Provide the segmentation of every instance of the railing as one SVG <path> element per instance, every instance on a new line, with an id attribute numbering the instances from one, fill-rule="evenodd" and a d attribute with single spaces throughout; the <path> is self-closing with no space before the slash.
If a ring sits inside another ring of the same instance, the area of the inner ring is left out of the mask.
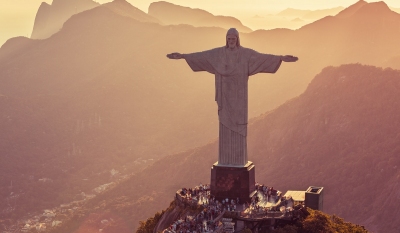
<path id="1" fill-rule="evenodd" d="M 261 212 L 254 212 L 248 213 L 240 212 L 240 214 L 238 217 L 242 219 L 251 219 L 256 220 L 269 219 L 288 218 L 292 217 L 292 213 L 290 212 L 286 212 L 284 213 L 280 211 L 263 211 Z"/>
<path id="2" fill-rule="evenodd" d="M 250 220 L 250 219 L 254 220 L 271 219 L 276 218 L 274 219 L 281 218 L 291 218 L 293 214 L 292 212 L 271 211 L 265 211 L 263 210 L 259 211 L 253 210 L 249 213 L 246 213 L 238 211 L 223 211 L 225 212 L 219 216 L 222 216 L 226 212 L 228 215 L 246 220 Z M 180 191 L 179 189 L 176 193 L 176 198 L 180 203 L 184 203 L 191 206 L 198 206 L 198 200 L 196 201 L 191 201 L 181 195 L 180 196 Z"/>
<path id="3" fill-rule="evenodd" d="M 191 201 L 188 199 L 179 194 L 180 191 L 178 191 L 175 196 L 177 201 L 180 203 L 186 204 L 194 207 L 197 206 L 198 206 L 198 201 L 199 200 L 195 201 L 192 199 Z"/>

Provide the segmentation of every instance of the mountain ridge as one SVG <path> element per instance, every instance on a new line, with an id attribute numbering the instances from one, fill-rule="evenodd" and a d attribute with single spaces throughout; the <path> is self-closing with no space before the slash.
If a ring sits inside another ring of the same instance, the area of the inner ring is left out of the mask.
<path id="1" fill-rule="evenodd" d="M 150 22 L 157 23 L 161 24 L 161 21 L 158 19 L 149 15 L 146 13 L 135 7 L 131 4 L 125 0 L 115 0 L 112 2 L 106 3 L 100 6 L 101 7 L 106 7 L 110 9 L 116 13 L 122 16 L 126 16 L 142 22 Z"/>
<path id="2" fill-rule="evenodd" d="M 176 25 L 177 24 L 187 24 L 199 27 L 207 27 L 214 26 L 223 28 L 228 29 L 234 27 L 240 32 L 251 32 L 252 30 L 242 24 L 240 20 L 230 16 L 216 16 L 212 14 L 207 11 L 200 9 L 196 9 L 173 4 L 165 1 L 160 1 L 151 3 L 149 7 L 148 13 L 156 18 L 160 19 L 163 23 L 168 24 Z"/>
<path id="3" fill-rule="evenodd" d="M 362 7 L 368 4 L 370 4 L 363 0 L 361 0 L 346 8 L 337 14 L 336 17 L 343 18 L 344 18 L 348 17 L 352 15 L 356 12 Z"/>
<path id="4" fill-rule="evenodd" d="M 36 15 L 33 30 L 31 36 L 32 39 L 44 39 L 49 37 L 58 31 L 62 26 L 65 21 L 71 16 L 77 13 L 87 10 L 91 9 L 99 5 L 98 3 L 91 0 L 75 0 L 71 1 L 61 0 L 53 0 L 51 5 L 44 2 L 41 4 Z"/>

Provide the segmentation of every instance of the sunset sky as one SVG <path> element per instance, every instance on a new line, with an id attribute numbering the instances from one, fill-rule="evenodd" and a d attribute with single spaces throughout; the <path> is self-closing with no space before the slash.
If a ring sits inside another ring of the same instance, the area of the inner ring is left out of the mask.
<path id="1" fill-rule="evenodd" d="M 168 2 L 184 6 L 203 9 L 218 15 L 227 15 L 234 16 L 240 19 L 244 17 L 250 17 L 256 15 L 265 15 L 278 12 L 287 8 L 306 9 L 323 9 L 341 6 L 346 7 L 355 3 L 357 0 L 338 0 L 334 1 L 328 0 L 245 0 L 204 0 L 200 1 L 196 0 L 168 0 Z M 40 5 L 43 0 L 0 0 L 0 46 L 9 38 L 17 36 L 30 36 L 33 26 L 36 13 Z M 133 5 L 146 12 L 149 5 L 154 0 L 127 0 Z M 391 7 L 400 8 L 400 0 L 386 0 L 385 2 Z M 96 0 L 101 3 L 109 2 L 111 0 Z M 44 1 L 51 4 L 52 0 Z M 367 1 L 371 3 L 376 1 Z"/>

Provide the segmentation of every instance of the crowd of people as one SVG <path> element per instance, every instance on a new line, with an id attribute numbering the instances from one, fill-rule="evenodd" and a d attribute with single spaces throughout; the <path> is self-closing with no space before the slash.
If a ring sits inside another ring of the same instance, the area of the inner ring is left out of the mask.
<path id="1" fill-rule="evenodd" d="M 217 220 L 222 217 L 222 216 L 225 211 L 238 211 L 242 216 L 257 213 L 267 213 L 273 211 L 282 211 L 281 207 L 285 205 L 285 211 L 287 212 L 286 206 L 288 205 L 291 199 L 286 197 L 282 197 L 281 192 L 270 187 L 256 183 L 255 192 L 251 199 L 250 203 L 239 204 L 239 198 L 232 199 L 226 198 L 217 201 L 210 193 L 210 185 L 206 184 L 204 185 L 200 184 L 194 188 L 183 188 L 178 191 L 181 201 L 192 206 L 204 206 L 203 210 L 199 213 L 193 216 L 182 217 L 171 224 L 165 231 L 167 233 L 196 233 L 215 232 L 221 223 Z M 264 206 L 268 202 L 273 203 L 268 207 Z"/>
<path id="2" fill-rule="evenodd" d="M 215 213 L 220 213 L 223 211 L 236 211 L 238 208 L 239 198 L 233 199 L 225 198 L 221 200 L 216 200 L 214 196 L 210 195 L 210 187 L 208 184 L 204 185 L 201 184 L 193 189 L 182 188 L 179 193 L 182 198 L 188 203 L 198 205 L 202 205 L 205 209 L 209 211 L 208 215 L 215 218 Z"/>
<path id="3" fill-rule="evenodd" d="M 172 233 L 196 233 L 215 232 L 220 222 L 213 220 L 218 216 L 222 214 L 222 209 L 217 205 L 215 205 L 215 198 L 210 196 L 210 187 L 208 184 L 204 185 L 200 184 L 194 188 L 182 188 L 179 192 L 180 196 L 182 200 L 190 205 L 200 205 L 204 207 L 202 211 L 196 215 L 190 216 L 182 217 L 176 221 L 167 229 L 163 232 Z"/>
<path id="4" fill-rule="evenodd" d="M 205 220 L 208 218 L 203 210 L 202 212 L 194 216 L 186 216 L 185 218 L 181 218 L 172 223 L 169 228 L 168 228 L 163 232 L 168 233 L 201 233 L 212 232 L 216 231 L 218 224 L 213 221 L 209 220 Z"/>

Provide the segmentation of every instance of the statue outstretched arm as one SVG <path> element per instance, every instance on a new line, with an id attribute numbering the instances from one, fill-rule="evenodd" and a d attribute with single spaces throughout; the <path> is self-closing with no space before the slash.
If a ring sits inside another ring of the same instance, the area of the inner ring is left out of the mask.
<path id="1" fill-rule="evenodd" d="M 217 64 L 215 61 L 218 56 L 218 49 L 214 49 L 205 51 L 186 54 L 177 53 L 177 52 L 169 54 L 166 56 L 170 59 L 185 59 L 187 63 L 193 71 L 197 72 L 198 71 L 206 71 L 210 73 L 215 74 L 215 65 Z"/>
<path id="2" fill-rule="evenodd" d="M 287 62 L 296 62 L 298 59 L 299 58 L 291 55 L 286 55 L 284 56 L 280 56 L 282 61 Z"/>
<path id="3" fill-rule="evenodd" d="M 177 53 L 176 52 L 174 53 L 167 54 L 167 57 L 170 59 L 181 59 L 185 58 L 185 54 Z"/>

